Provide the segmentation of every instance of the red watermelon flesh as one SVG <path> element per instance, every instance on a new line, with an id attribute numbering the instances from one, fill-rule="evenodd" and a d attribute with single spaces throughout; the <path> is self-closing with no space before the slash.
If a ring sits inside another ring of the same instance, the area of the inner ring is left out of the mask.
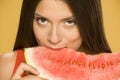
<path id="1" fill-rule="evenodd" d="M 78 52 L 72 49 L 65 48 L 61 49 L 54 50 L 49 48 L 43 47 L 33 47 L 31 48 L 25 48 L 25 56 L 26 62 L 36 68 L 40 73 L 39 77 L 45 78 L 49 80 L 118 80 L 120 77 L 120 54 L 118 53 L 103 53 L 95 55 L 90 55 L 86 54 L 83 52 Z"/>

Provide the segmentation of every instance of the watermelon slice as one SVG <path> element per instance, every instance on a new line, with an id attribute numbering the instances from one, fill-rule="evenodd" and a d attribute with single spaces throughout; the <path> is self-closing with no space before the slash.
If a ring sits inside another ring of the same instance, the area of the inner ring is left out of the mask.
<path id="1" fill-rule="evenodd" d="M 43 47 L 33 47 L 31 48 L 25 48 L 25 57 L 27 64 L 31 65 L 37 69 L 40 73 L 40 77 L 50 80 L 118 80 L 120 77 L 120 54 L 118 53 L 111 54 L 105 53 L 103 53 L 95 55 L 90 55 L 86 54 L 83 52 L 78 52 L 72 49 L 65 48 L 61 49 L 54 50 L 49 48 Z"/>

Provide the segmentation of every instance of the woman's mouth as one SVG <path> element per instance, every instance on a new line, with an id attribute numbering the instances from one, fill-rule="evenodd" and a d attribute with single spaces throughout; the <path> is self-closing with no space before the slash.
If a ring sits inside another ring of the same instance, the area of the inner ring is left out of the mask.
<path id="1" fill-rule="evenodd" d="M 61 47 L 51 46 L 44 46 L 50 49 L 56 50 L 66 48 L 68 47 L 64 46 L 66 47 Z"/>

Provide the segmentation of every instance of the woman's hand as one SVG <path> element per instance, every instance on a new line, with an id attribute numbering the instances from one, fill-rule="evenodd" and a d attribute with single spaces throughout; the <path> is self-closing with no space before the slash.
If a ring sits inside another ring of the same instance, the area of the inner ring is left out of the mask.
<path id="1" fill-rule="evenodd" d="M 11 80 L 46 80 L 48 79 L 43 79 L 39 77 L 36 76 L 40 74 L 39 73 L 36 69 L 31 66 L 24 63 L 21 63 L 15 73 L 12 77 Z M 22 76 L 23 72 L 24 73 L 24 71 L 30 72 L 31 74 L 32 75 L 27 75 L 23 77 Z"/>

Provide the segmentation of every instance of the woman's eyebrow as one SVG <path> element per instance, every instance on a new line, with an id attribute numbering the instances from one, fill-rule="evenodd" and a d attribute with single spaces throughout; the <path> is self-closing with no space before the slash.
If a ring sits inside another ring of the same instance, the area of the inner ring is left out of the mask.
<path id="1" fill-rule="evenodd" d="M 63 20 L 75 20 L 77 19 L 73 16 L 68 17 L 61 19 Z"/>
<path id="2" fill-rule="evenodd" d="M 37 13 L 35 13 L 34 16 L 46 18 L 46 17 L 43 16 Z"/>
<path id="3" fill-rule="evenodd" d="M 61 21 L 71 20 L 75 20 L 77 19 L 73 16 L 67 16 L 69 17 L 62 18 Z M 34 17 L 35 16 L 36 17 L 40 17 L 45 18 L 49 20 L 47 17 L 40 15 L 42 14 L 35 13 Z"/>
<path id="4" fill-rule="evenodd" d="M 48 21 L 52 21 L 46 17 L 41 15 L 41 14 L 36 13 L 35 12 L 34 17 L 39 17 L 37 18 L 41 17 L 39 18 L 44 18 L 48 20 Z"/>

